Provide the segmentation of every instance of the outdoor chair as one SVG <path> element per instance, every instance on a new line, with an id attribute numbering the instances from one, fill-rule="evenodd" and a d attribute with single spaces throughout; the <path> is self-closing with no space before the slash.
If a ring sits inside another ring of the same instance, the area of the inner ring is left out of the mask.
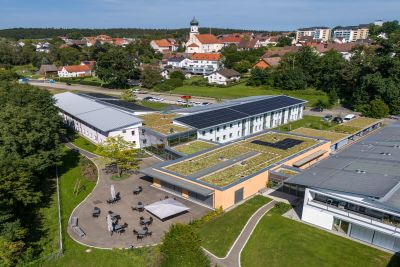
<path id="1" fill-rule="evenodd" d="M 132 211 L 137 211 L 137 207 L 133 207 L 131 206 Z"/>
<path id="2" fill-rule="evenodd" d="M 148 227 L 143 227 L 144 232 L 145 231 L 148 231 Z"/>
<path id="3" fill-rule="evenodd" d="M 138 233 L 136 229 L 133 229 L 133 234 L 135 235 L 139 234 Z"/>
<path id="4" fill-rule="evenodd" d="M 118 192 L 117 194 L 116 192 L 115 201 L 117 201 L 121 200 L 120 192 Z"/>
<path id="5" fill-rule="evenodd" d="M 142 202 L 138 202 L 138 205 L 143 205 L 143 203 Z"/>
<path id="6" fill-rule="evenodd" d="M 142 216 L 141 215 L 140 220 L 144 220 L 144 217 Z"/>
<path id="7" fill-rule="evenodd" d="M 137 240 L 139 240 L 139 239 L 141 240 L 145 237 L 141 235 L 137 235 Z"/>
<path id="8" fill-rule="evenodd" d="M 101 212 L 99 208 L 98 207 L 94 207 L 93 211 L 92 212 L 92 217 L 98 218 L 99 217 Z"/>
<path id="9" fill-rule="evenodd" d="M 148 236 L 152 236 L 152 232 L 150 231 L 149 231 L 145 234 Z"/>

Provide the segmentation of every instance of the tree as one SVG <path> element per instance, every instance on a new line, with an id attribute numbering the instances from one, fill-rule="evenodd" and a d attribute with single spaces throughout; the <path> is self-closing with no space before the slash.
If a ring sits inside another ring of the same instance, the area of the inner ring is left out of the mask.
<path id="1" fill-rule="evenodd" d="M 248 85 L 253 86 L 258 86 L 267 84 L 269 80 L 268 81 L 269 76 L 268 71 L 267 69 L 255 68 L 251 70 L 251 75 L 247 83 Z"/>
<path id="2" fill-rule="evenodd" d="M 178 70 L 171 72 L 170 77 L 170 79 L 179 79 L 183 81 L 184 79 L 185 81 L 185 74 L 181 71 Z"/>
<path id="3" fill-rule="evenodd" d="M 240 73 L 245 73 L 249 71 L 249 70 L 252 66 L 252 64 L 247 60 L 242 60 L 240 61 L 235 63 L 233 69 L 239 72 Z"/>
<path id="4" fill-rule="evenodd" d="M 308 86 L 307 85 L 306 77 L 303 72 L 300 68 L 292 68 L 294 69 L 288 68 L 290 69 L 285 69 L 278 71 L 274 74 L 274 82 L 275 86 L 276 86 L 283 89 L 292 90 L 297 90 L 304 89 Z"/>
<path id="5" fill-rule="evenodd" d="M 160 91 L 171 91 L 176 88 L 183 86 L 183 80 L 175 78 L 173 78 L 163 81 L 155 86 L 155 90 Z"/>
<path id="6" fill-rule="evenodd" d="M 101 53 L 97 62 L 97 67 L 96 72 L 99 78 L 106 82 L 110 86 L 118 88 L 126 88 L 128 85 L 128 79 L 138 79 L 140 74 L 139 70 L 135 66 L 134 62 L 128 58 L 128 53 L 121 48 L 116 47 L 109 50 L 103 53 Z"/>
<path id="7" fill-rule="evenodd" d="M 19 75 L 15 72 L 11 70 L 1 69 L 0 70 L 0 81 L 16 81 L 19 77 Z"/>
<path id="8" fill-rule="evenodd" d="M 83 36 L 81 32 L 71 32 L 67 34 L 66 35 L 66 36 L 68 39 L 79 40 L 83 38 Z"/>
<path id="9" fill-rule="evenodd" d="M 140 80 L 142 84 L 142 87 L 151 89 L 159 83 L 161 82 L 162 78 L 162 77 L 158 68 L 148 65 L 144 67 L 140 77 Z"/>
<path id="10" fill-rule="evenodd" d="M 138 162 L 136 158 L 137 151 L 134 144 L 125 140 L 120 136 L 114 137 L 108 137 L 102 144 L 98 145 L 97 152 L 100 155 L 104 156 L 114 164 L 116 165 L 118 175 L 120 178 L 124 171 L 134 170 L 138 170 Z"/>
<path id="11" fill-rule="evenodd" d="M 363 106 L 361 109 L 362 114 L 365 116 L 375 118 L 383 118 L 389 115 L 389 108 L 386 104 L 385 102 L 380 99 L 374 99 L 368 104 Z"/>
<path id="12" fill-rule="evenodd" d="M 193 230 L 191 226 L 185 224 L 181 224 L 177 223 L 170 226 L 169 232 L 166 233 L 163 238 L 162 244 L 160 248 L 163 258 L 160 266 L 167 267 L 173 267 L 177 266 L 184 267 L 210 267 L 210 262 L 208 258 L 204 253 L 201 247 L 201 241 L 197 233 Z"/>
<path id="13" fill-rule="evenodd" d="M 278 39 L 278 43 L 275 45 L 278 47 L 291 46 L 292 42 L 292 39 L 289 37 L 282 37 Z"/>
<path id="14" fill-rule="evenodd" d="M 80 56 L 81 54 L 79 50 L 75 48 L 67 47 L 59 49 L 58 50 L 58 58 L 60 62 L 61 65 L 71 65 L 78 64 L 79 62 Z"/>

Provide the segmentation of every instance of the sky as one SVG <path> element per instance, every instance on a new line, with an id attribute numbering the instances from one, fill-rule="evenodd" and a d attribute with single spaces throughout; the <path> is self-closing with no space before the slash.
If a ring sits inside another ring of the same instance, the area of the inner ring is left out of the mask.
<path id="1" fill-rule="evenodd" d="M 379 19 L 385 21 L 399 19 L 400 9 L 400 0 L 264 0 L 62 0 L 0 0 L 0 29 L 19 27 L 96 28 L 182 28 L 189 27 L 189 22 L 194 15 L 200 22 L 200 27 L 211 27 L 260 30 L 292 30 L 300 27 L 319 26 L 339 26 L 355 25 L 372 22 Z"/>

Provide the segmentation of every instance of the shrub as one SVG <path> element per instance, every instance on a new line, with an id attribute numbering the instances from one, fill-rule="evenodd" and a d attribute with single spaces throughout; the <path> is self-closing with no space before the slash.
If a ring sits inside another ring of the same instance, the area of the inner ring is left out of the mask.
<path id="1" fill-rule="evenodd" d="M 81 167 L 81 174 L 89 181 L 96 181 L 97 177 L 97 168 L 91 161 L 84 157 L 81 157 L 80 161 Z"/>
<path id="2" fill-rule="evenodd" d="M 175 71 L 174 71 L 170 74 L 170 78 L 173 79 L 179 79 L 183 81 L 184 79 L 185 81 L 185 76 L 183 72 L 178 70 Z"/>
<path id="3" fill-rule="evenodd" d="M 173 267 L 177 266 L 184 267 L 209 267 L 210 263 L 209 259 L 204 253 L 201 247 L 201 241 L 197 233 L 193 229 L 190 225 L 182 224 L 172 224 L 169 231 L 164 235 L 160 249 L 162 255 L 161 266 L 166 267 Z"/>
<path id="4" fill-rule="evenodd" d="M 370 102 L 362 107 L 361 110 L 363 116 L 375 118 L 383 118 L 389 115 L 389 108 L 385 102 L 383 100 L 379 99 L 375 99 Z"/>
<path id="5" fill-rule="evenodd" d="M 180 79 L 173 78 L 175 79 L 170 78 L 172 79 L 166 80 L 164 81 L 155 86 L 155 90 L 158 91 L 170 91 L 178 87 L 180 87 L 183 85 L 183 81 Z"/>

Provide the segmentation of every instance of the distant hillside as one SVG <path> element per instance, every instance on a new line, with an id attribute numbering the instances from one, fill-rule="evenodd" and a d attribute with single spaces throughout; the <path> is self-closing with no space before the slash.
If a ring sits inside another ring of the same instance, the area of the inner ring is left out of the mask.
<path id="1" fill-rule="evenodd" d="M 0 30 L 0 37 L 3 37 L 11 39 L 38 39 L 51 38 L 59 36 L 65 36 L 69 33 L 79 33 L 84 36 L 96 36 L 102 34 L 106 34 L 115 37 L 142 38 L 144 37 L 155 38 L 182 38 L 190 33 L 188 28 L 176 29 L 151 29 L 129 28 L 96 29 L 84 29 L 72 28 L 68 29 L 62 28 L 12 28 L 10 29 L 6 29 Z M 231 29 L 211 28 L 211 32 L 216 35 L 241 32 L 268 33 L 267 31 L 256 31 L 237 29 Z M 200 28 L 200 33 L 206 33 L 210 32 L 210 28 Z"/>

